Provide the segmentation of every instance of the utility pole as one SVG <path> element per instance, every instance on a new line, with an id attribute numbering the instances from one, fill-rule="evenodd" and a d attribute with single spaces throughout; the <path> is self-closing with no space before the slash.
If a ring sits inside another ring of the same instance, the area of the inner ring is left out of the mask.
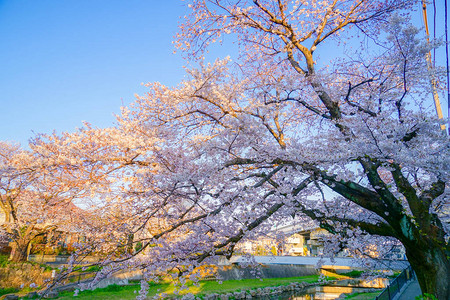
<path id="1" fill-rule="evenodd" d="M 430 76 L 430 80 L 435 107 L 436 111 L 437 114 L 439 119 L 443 119 L 443 115 L 440 102 L 439 97 L 437 90 L 435 77 L 433 69 L 434 67 L 432 63 L 431 55 L 431 51 L 429 51 L 426 56 L 427 64 L 427 68 L 429 72 Z M 426 4 L 425 0 L 422 0 L 422 6 L 423 18 L 425 26 L 426 34 L 428 43 L 430 42 L 429 39 L 429 32 L 427 18 L 427 11 Z M 445 130 L 446 128 L 447 127 L 443 124 L 440 125 L 441 130 Z"/>

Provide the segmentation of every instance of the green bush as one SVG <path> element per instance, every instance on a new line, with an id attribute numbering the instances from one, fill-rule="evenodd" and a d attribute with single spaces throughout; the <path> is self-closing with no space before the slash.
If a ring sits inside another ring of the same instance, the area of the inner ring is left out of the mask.
<path id="1" fill-rule="evenodd" d="M 137 242 L 135 246 L 135 250 L 136 252 L 142 249 L 143 245 L 142 242 Z"/>
<path id="2" fill-rule="evenodd" d="M 424 294 L 420 296 L 416 296 L 415 299 L 418 300 L 437 300 L 437 299 L 434 295 L 427 293 Z"/>
<path id="3" fill-rule="evenodd" d="M 7 267 L 9 264 L 8 257 L 9 259 L 8 255 L 0 255 L 0 267 Z"/>
<path id="4" fill-rule="evenodd" d="M 20 291 L 16 288 L 0 288 L 0 296 L 12 293 L 13 293 Z"/>

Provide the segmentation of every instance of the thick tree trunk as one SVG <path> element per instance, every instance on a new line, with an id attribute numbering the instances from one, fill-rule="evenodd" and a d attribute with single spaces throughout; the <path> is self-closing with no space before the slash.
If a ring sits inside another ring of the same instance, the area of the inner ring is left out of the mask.
<path id="1" fill-rule="evenodd" d="M 28 256 L 29 246 L 31 242 L 32 241 L 16 241 L 12 243 L 11 242 L 12 249 L 9 260 L 12 262 L 25 262 L 28 260 Z"/>
<path id="2" fill-rule="evenodd" d="M 436 296 L 440 300 L 450 300 L 450 261 L 448 255 L 441 245 L 439 246 L 428 244 L 428 248 L 417 247 L 417 245 L 413 246 L 406 246 L 405 244 L 407 258 L 416 274 L 423 294 L 428 293 Z"/>
<path id="3" fill-rule="evenodd" d="M 134 234 L 129 234 L 127 237 L 127 253 L 132 254 L 134 250 L 133 251 L 133 246 Z"/>

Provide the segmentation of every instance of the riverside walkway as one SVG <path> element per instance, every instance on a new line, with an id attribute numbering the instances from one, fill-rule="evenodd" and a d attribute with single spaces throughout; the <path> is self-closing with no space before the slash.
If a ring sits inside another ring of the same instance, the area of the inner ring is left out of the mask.
<path id="1" fill-rule="evenodd" d="M 411 300 L 415 299 L 416 296 L 420 296 L 422 293 L 419 284 L 417 280 L 412 280 L 412 281 L 408 283 L 405 289 L 404 289 L 396 300 Z"/>

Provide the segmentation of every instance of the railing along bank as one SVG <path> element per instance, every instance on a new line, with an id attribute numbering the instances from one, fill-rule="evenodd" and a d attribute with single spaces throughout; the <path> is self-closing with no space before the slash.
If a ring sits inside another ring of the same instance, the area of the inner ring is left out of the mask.
<path id="1" fill-rule="evenodd" d="M 376 300 L 390 300 L 394 298 L 399 293 L 401 289 L 405 284 L 411 280 L 415 279 L 415 274 L 411 266 L 409 266 L 405 269 L 391 282 L 389 284 L 375 299 Z"/>

